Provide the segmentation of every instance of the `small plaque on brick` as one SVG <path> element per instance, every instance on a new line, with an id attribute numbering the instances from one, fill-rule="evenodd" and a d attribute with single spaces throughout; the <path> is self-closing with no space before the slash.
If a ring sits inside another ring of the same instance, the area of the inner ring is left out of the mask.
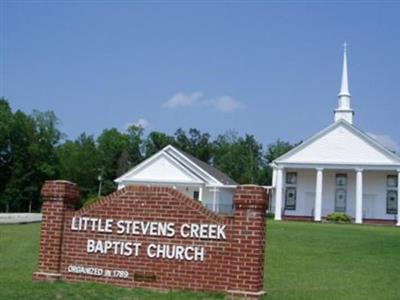
<path id="1" fill-rule="evenodd" d="M 148 282 L 155 282 L 156 280 L 156 276 L 154 274 L 152 275 L 136 273 L 134 273 L 134 279 L 135 281 Z"/>

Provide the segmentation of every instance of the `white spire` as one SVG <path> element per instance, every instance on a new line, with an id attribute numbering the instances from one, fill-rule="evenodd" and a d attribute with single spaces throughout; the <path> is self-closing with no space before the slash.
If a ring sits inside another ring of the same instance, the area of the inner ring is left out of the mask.
<path id="1" fill-rule="evenodd" d="M 342 76 L 341 89 L 339 95 L 340 96 L 346 96 L 350 97 L 348 80 L 348 76 L 347 59 L 347 44 L 345 41 L 344 46 L 343 67 L 342 72 Z"/>
<path id="2" fill-rule="evenodd" d="M 348 74 L 347 57 L 347 43 L 344 43 L 344 51 L 343 62 L 342 77 L 340 93 L 338 94 L 339 100 L 338 107 L 335 111 L 335 122 L 341 119 L 345 120 L 352 124 L 353 122 L 354 111 L 351 108 L 350 104 L 351 96 L 349 90 Z"/>

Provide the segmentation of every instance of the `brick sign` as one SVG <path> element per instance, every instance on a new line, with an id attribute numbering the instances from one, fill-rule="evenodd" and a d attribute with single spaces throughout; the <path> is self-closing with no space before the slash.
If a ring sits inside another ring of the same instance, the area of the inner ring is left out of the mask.
<path id="1" fill-rule="evenodd" d="M 128 287 L 140 287 L 164 290 L 171 289 L 184 289 L 223 292 L 234 295 L 258 298 L 264 294 L 263 286 L 264 262 L 266 191 L 260 186 L 238 186 L 234 197 L 235 213 L 229 216 L 214 213 L 195 200 L 187 197 L 173 188 L 157 187 L 131 186 L 114 193 L 87 207 L 76 211 L 74 207 L 79 201 L 79 193 L 76 185 L 66 181 L 47 181 L 42 189 L 43 202 L 39 268 L 38 272 L 34 273 L 34 279 L 38 280 L 97 281 Z"/>

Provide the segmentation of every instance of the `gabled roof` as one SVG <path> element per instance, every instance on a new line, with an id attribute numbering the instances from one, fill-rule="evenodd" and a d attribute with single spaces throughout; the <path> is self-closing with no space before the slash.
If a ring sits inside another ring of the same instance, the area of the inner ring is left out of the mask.
<path id="1" fill-rule="evenodd" d="M 275 160 L 273 162 L 277 164 L 294 163 L 327 163 L 338 164 L 389 165 L 400 166 L 400 157 L 386 148 L 374 139 L 347 121 L 340 119 L 308 139 L 293 149 Z"/>
<path id="2" fill-rule="evenodd" d="M 206 163 L 187 153 L 183 151 L 176 148 L 173 148 L 179 152 L 192 162 L 215 178 L 222 183 L 226 185 L 237 185 L 238 183 L 236 182 L 231 178 L 227 175 L 216 168 Z"/>
<path id="3" fill-rule="evenodd" d="M 235 181 L 225 174 L 217 169 L 181 150 L 179 150 L 171 145 L 169 145 L 164 148 L 152 156 L 130 170 L 115 180 L 115 182 L 169 182 L 173 183 L 177 182 L 182 183 L 193 183 L 219 186 L 230 185 L 238 185 Z M 158 172 L 157 168 L 161 167 L 164 168 L 164 172 Z"/>

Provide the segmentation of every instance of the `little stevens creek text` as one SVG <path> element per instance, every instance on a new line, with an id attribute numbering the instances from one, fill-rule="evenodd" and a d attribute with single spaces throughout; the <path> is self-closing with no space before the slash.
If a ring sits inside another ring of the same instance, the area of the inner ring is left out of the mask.
<path id="1" fill-rule="evenodd" d="M 177 228 L 176 224 L 172 222 L 125 220 L 106 219 L 86 217 L 73 217 L 71 227 L 71 231 L 110 233 L 115 232 L 120 235 L 143 236 L 166 237 L 172 238 L 178 235 L 182 238 L 187 239 L 197 239 L 226 240 L 226 235 L 225 233 L 226 225 L 210 224 L 185 223 Z M 141 241 L 121 241 L 87 239 L 87 252 L 106 254 L 111 253 L 116 255 L 131 256 L 139 256 L 141 251 L 146 251 L 146 255 L 150 258 L 159 258 L 174 259 L 192 261 L 203 261 L 205 256 L 204 246 L 192 246 L 172 245 L 151 243 L 143 250 Z"/>

